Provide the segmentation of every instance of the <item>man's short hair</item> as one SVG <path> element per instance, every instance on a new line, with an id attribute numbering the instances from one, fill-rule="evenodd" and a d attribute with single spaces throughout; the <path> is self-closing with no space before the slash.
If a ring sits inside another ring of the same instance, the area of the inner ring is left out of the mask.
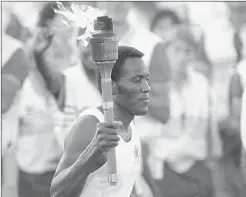
<path id="1" fill-rule="evenodd" d="M 113 81 L 118 81 L 120 78 L 122 73 L 121 73 L 124 66 L 126 60 L 130 58 L 141 58 L 145 55 L 143 53 L 135 48 L 127 46 L 119 46 L 118 49 L 118 59 L 117 59 L 115 64 L 112 70 L 112 72 L 111 77 Z"/>
<path id="2" fill-rule="evenodd" d="M 181 21 L 178 15 L 173 10 L 167 9 L 162 9 L 162 10 L 158 12 L 154 18 L 150 27 L 150 30 L 153 31 L 156 27 L 159 21 L 167 19 L 170 19 L 171 20 L 173 24 L 181 24 Z"/>
<path id="3" fill-rule="evenodd" d="M 115 64 L 112 70 L 111 77 L 112 81 L 119 81 L 120 78 L 122 73 L 122 70 L 124 66 L 126 60 L 130 58 L 141 58 L 145 55 L 143 53 L 135 48 L 128 46 L 119 46 L 118 49 L 118 59 L 117 59 Z M 98 69 L 96 69 L 96 71 L 97 85 L 100 92 L 102 93 L 101 86 L 101 78 L 100 73 Z"/>

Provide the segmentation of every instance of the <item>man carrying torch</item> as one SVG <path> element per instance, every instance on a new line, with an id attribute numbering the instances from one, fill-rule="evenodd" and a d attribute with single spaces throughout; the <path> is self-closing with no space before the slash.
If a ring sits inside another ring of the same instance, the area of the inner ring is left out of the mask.
<path id="1" fill-rule="evenodd" d="M 101 106 L 84 110 L 72 126 L 69 135 L 66 140 L 64 152 L 57 169 L 51 185 L 51 197 L 79 197 L 97 197 L 101 196 L 112 197 L 129 197 L 140 169 L 140 142 L 134 126 L 133 120 L 135 116 L 147 114 L 148 108 L 148 100 L 150 88 L 148 84 L 149 74 L 148 68 L 144 64 L 142 58 L 144 54 L 134 48 L 125 46 L 117 47 L 117 40 L 113 31 L 112 20 L 107 17 L 98 17 L 94 24 L 95 31 L 92 35 L 90 41 L 92 49 L 92 56 L 100 71 L 102 87 L 103 102 Z"/>

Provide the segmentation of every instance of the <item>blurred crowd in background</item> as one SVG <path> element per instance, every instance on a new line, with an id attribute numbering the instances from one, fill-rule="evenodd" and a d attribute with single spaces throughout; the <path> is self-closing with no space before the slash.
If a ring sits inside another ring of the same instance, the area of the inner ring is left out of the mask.
<path id="1" fill-rule="evenodd" d="M 115 32 L 119 38 L 119 45 L 127 45 L 135 47 L 144 53 L 144 62 L 149 67 L 151 88 L 149 112 L 145 117 L 136 119 L 142 144 L 142 172 L 134 188 L 134 195 L 140 197 L 155 197 L 144 178 L 149 170 L 163 197 L 246 197 L 246 191 L 246 160 L 245 137 L 241 129 L 246 127 L 241 120 L 241 113 L 246 112 L 244 90 L 246 83 L 246 2 L 75 2 L 80 5 L 84 4 L 99 8 L 113 19 Z M 63 150 L 64 143 L 69 127 L 83 109 L 101 104 L 101 97 L 98 90 L 94 64 L 91 59 L 90 46 L 86 47 L 76 38 L 84 33 L 84 29 L 64 25 L 60 15 L 55 14 L 56 2 L 2 2 L 2 165 L 2 197 L 48 197 L 51 181 Z M 183 87 L 184 82 L 189 77 L 191 84 Z M 64 6 L 69 9 L 72 2 L 63 2 Z"/>

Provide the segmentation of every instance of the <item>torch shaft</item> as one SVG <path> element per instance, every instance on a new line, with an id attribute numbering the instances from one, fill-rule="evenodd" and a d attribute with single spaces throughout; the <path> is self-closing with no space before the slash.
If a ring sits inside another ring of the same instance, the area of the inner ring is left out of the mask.
<path id="1" fill-rule="evenodd" d="M 113 61 L 110 66 L 109 63 L 105 63 L 105 62 L 100 65 L 99 66 L 100 70 L 99 68 L 102 77 L 101 81 L 102 93 L 103 104 L 104 116 L 104 121 L 107 122 L 113 122 L 114 120 L 113 106 L 112 95 L 112 86 L 111 75 L 111 71 L 110 67 L 113 67 L 114 63 Z M 117 177 L 116 160 L 115 148 L 112 148 L 108 151 L 107 156 L 107 162 L 108 176 L 108 180 L 111 185 L 115 185 L 117 181 Z"/>
<path id="2" fill-rule="evenodd" d="M 105 122 L 114 122 L 113 106 L 112 95 L 112 89 L 111 74 L 115 63 L 118 58 L 118 39 L 113 29 L 113 24 L 112 19 L 105 16 L 101 17 L 97 17 L 97 20 L 94 21 L 94 30 L 95 30 L 90 39 L 91 48 L 92 56 L 92 60 L 96 63 L 101 75 L 101 82 L 103 103 L 104 117 Z M 117 179 L 116 156 L 115 152 L 115 148 L 111 148 L 108 152 L 107 157 L 108 180 L 111 185 L 116 185 Z"/>

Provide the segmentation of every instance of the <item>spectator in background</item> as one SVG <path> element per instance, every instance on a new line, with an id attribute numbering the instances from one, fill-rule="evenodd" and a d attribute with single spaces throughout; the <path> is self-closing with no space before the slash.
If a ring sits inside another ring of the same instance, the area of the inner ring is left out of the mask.
<path id="1" fill-rule="evenodd" d="M 16 173 L 15 151 L 17 143 L 17 139 L 19 123 L 18 115 L 20 94 L 24 81 L 28 74 L 31 66 L 23 45 L 21 42 L 8 35 L 6 32 L 11 16 L 11 6 L 9 6 L 9 2 L 2 2 L 2 43 L 1 58 L 2 62 L 1 75 L 1 86 L 2 90 L 1 99 L 2 126 L 1 151 L 2 164 L 1 168 L 2 176 L 1 178 L 2 182 L 2 194 L 11 196 L 16 195 L 12 192 L 16 192 Z"/>
<path id="2" fill-rule="evenodd" d="M 150 65 L 151 80 L 150 83 L 151 90 L 150 95 L 150 101 L 148 114 L 145 118 L 150 119 L 154 119 L 159 122 L 163 124 L 168 120 L 169 116 L 169 105 L 168 86 L 168 82 L 170 79 L 170 66 L 168 62 L 167 56 L 165 52 L 169 42 L 171 41 L 173 36 L 177 28 L 181 25 L 181 21 L 178 16 L 174 11 L 168 9 L 161 11 L 155 16 L 151 25 L 151 31 L 161 38 L 162 38 L 162 42 L 157 43 L 154 47 L 153 54 L 151 58 Z"/>
<path id="3" fill-rule="evenodd" d="M 157 13 L 152 22 L 150 28 L 151 31 L 160 37 L 161 37 L 164 42 L 166 42 L 171 41 L 173 37 L 177 27 L 181 25 L 182 23 L 182 22 L 177 13 L 175 13 L 175 11 L 168 9 L 162 9 Z"/>
<path id="4" fill-rule="evenodd" d="M 178 15 L 174 10 L 168 9 L 163 9 L 158 12 L 154 18 L 150 28 L 151 31 L 161 37 L 164 43 L 168 44 L 175 34 L 176 29 L 180 26 L 185 26 L 184 21 L 181 20 Z M 196 64 L 192 66 L 194 66 L 195 70 L 205 74 L 207 77 L 209 72 L 210 62 L 204 48 L 204 39 L 205 39 L 202 33 L 203 32 L 199 32 L 198 40 L 199 44 L 196 62 Z M 194 31 L 196 29 L 192 29 L 194 27 L 190 26 L 188 27 L 191 28 L 191 31 Z M 160 45 L 164 45 L 165 48 L 165 44 L 158 44 Z"/>
<path id="5" fill-rule="evenodd" d="M 50 197 L 50 185 L 58 163 L 61 157 L 62 149 L 60 148 L 54 133 L 54 125 L 53 114 L 57 109 L 57 103 L 55 98 L 52 94 L 46 87 L 45 80 L 42 76 L 37 68 L 36 62 L 32 61 L 33 67 L 23 85 L 20 100 L 20 108 L 19 113 L 20 121 L 17 154 L 17 162 L 19 170 L 19 176 L 18 185 L 19 197 Z M 47 2 L 41 11 L 37 30 L 47 27 L 54 18 L 55 15 L 51 6 L 56 6 Z M 35 52 L 29 49 L 28 53 L 31 59 L 34 60 L 33 53 Z M 34 36 L 28 44 L 32 43 L 37 37 L 35 34 Z M 48 39 L 51 39 L 50 34 L 47 34 Z M 47 11 L 49 15 L 45 14 Z"/>
<path id="6" fill-rule="evenodd" d="M 152 90 L 150 94 L 152 102 L 150 102 L 148 114 L 154 119 L 159 122 L 163 124 L 168 120 L 169 116 L 169 90 L 168 83 L 170 80 L 171 73 L 170 75 L 171 69 L 168 60 L 168 58 L 165 52 L 167 49 L 170 43 L 177 34 L 178 29 L 186 27 L 175 11 L 168 9 L 164 9 L 159 11 L 156 16 L 155 16 L 151 25 L 151 31 L 157 35 L 162 38 L 162 42 L 156 44 L 154 50 L 150 65 L 150 70 L 151 76 L 150 86 Z M 193 68 L 196 68 L 199 61 L 199 65 L 203 63 L 208 63 L 199 57 L 200 54 L 196 54 L 192 64 Z M 189 36 L 185 38 L 183 34 L 179 35 L 185 39 L 190 39 Z M 201 47 L 200 46 L 195 48 L 196 50 Z"/>
<path id="7" fill-rule="evenodd" d="M 157 125 L 162 125 L 168 120 L 169 116 L 169 107 L 168 86 L 168 82 L 170 74 L 170 68 L 168 63 L 167 58 L 164 52 L 166 47 L 167 42 L 164 41 L 170 40 L 170 34 L 165 34 L 165 39 L 162 33 L 164 30 L 168 31 L 167 29 L 175 23 L 179 23 L 178 16 L 173 12 L 164 10 L 160 15 L 159 12 L 155 18 L 154 16 L 154 23 L 150 24 L 151 30 L 151 35 L 155 34 L 159 39 L 157 42 L 152 43 L 151 48 L 152 46 L 151 53 L 147 55 L 149 55 L 149 59 L 148 64 L 151 76 L 150 79 L 149 84 L 151 88 L 150 95 L 149 109 L 147 115 L 140 117 L 135 118 L 136 127 L 141 131 L 141 136 L 143 160 L 143 166 L 142 170 L 144 175 L 149 173 L 153 176 L 156 175 L 148 171 L 152 164 L 149 161 L 149 157 L 151 150 L 149 146 L 149 142 L 156 136 L 161 132 L 160 127 L 156 127 L 155 123 L 157 122 Z M 140 183 L 137 189 L 139 190 L 140 196 L 144 196 L 146 192 L 144 181 L 140 179 Z M 165 25 L 160 24 L 162 19 L 167 21 L 168 25 L 164 24 Z M 150 38 L 146 39 L 142 39 L 141 43 Z M 159 29 L 159 23 L 161 27 Z"/>
<path id="8" fill-rule="evenodd" d="M 16 112 L 18 112 L 19 95 L 23 82 L 28 74 L 30 66 L 30 61 L 29 63 L 25 50 L 24 52 L 23 44 L 17 40 L 10 36 L 6 34 L 6 28 L 10 19 L 10 11 L 8 7 L 4 6 L 3 4 L 3 21 L 2 28 L 3 26 L 2 37 L 2 70 L 2 100 L 1 111 L 3 115 L 3 141 L 2 148 L 4 154 L 8 145 L 9 147 L 10 145 L 11 138 L 7 139 L 7 135 L 10 137 L 13 133 L 17 134 L 18 126 L 18 117 Z"/>
<path id="9" fill-rule="evenodd" d="M 170 75 L 170 80 L 168 89 L 169 93 L 169 106 L 170 114 L 167 123 L 153 119 L 144 125 L 145 129 L 159 130 L 159 136 L 152 140 L 150 147 L 150 154 L 149 158 L 152 171 L 157 182 L 162 191 L 163 196 L 168 197 L 187 196 L 212 197 L 214 192 L 213 187 L 212 174 L 206 162 L 208 148 L 206 139 L 208 111 L 208 82 L 206 78 L 188 65 L 195 59 L 197 48 L 197 44 L 188 29 L 184 27 L 178 27 L 172 41 L 165 49 L 163 55 L 166 55 L 171 70 Z"/>
<path id="10" fill-rule="evenodd" d="M 231 78 L 230 89 L 230 95 L 232 95 L 229 104 L 235 108 L 234 112 L 237 112 L 237 119 L 241 113 L 241 126 L 240 128 L 241 136 L 238 133 L 237 136 L 240 136 L 242 144 L 238 143 L 237 149 L 240 145 L 242 146 L 241 153 L 241 165 L 242 171 L 244 175 L 245 180 L 246 175 L 245 171 L 246 167 L 245 139 L 245 87 L 246 71 L 245 50 L 246 37 L 245 14 L 245 10 L 246 6 L 245 2 L 239 2 L 235 3 L 229 2 L 227 3 L 230 13 L 229 20 L 235 31 L 234 36 L 234 45 L 236 50 L 237 56 L 237 62 L 236 67 Z M 238 126 L 238 118 L 235 125 Z M 239 156 L 237 153 L 237 158 Z"/>
<path id="11" fill-rule="evenodd" d="M 221 138 L 223 143 L 223 156 L 221 160 L 221 164 L 223 167 L 225 174 L 226 181 L 228 193 L 232 196 L 246 196 L 245 186 L 240 168 L 241 164 L 241 156 L 243 155 L 242 142 L 240 131 L 244 127 L 240 128 L 240 120 L 242 105 L 242 97 L 244 92 L 246 81 L 246 61 L 242 59 L 243 44 L 240 37 L 238 33 L 235 33 L 233 41 L 237 56 L 236 60 L 236 64 L 232 71 L 230 78 L 228 96 L 229 100 L 228 104 L 229 112 L 228 116 L 224 120 L 220 121 L 219 125 Z M 243 124 L 241 121 L 241 127 Z"/>
<path id="12" fill-rule="evenodd" d="M 55 123 L 55 133 L 61 147 L 63 148 L 65 139 L 68 133 L 68 129 L 72 123 L 83 110 L 89 107 L 100 105 L 101 101 L 101 96 L 97 88 L 95 71 L 96 67 L 92 61 L 89 47 L 85 48 L 80 40 L 76 42 L 76 38 L 83 33 L 83 29 L 75 29 L 73 34 L 69 38 L 74 45 L 74 49 L 76 58 L 76 62 L 74 63 L 66 60 L 67 63 L 73 65 L 61 71 L 54 69 L 58 66 L 45 57 L 49 54 L 50 50 L 49 46 L 53 43 L 55 35 L 51 28 L 43 28 L 36 39 L 32 49 L 35 55 L 34 56 L 37 66 L 37 68 L 45 80 L 45 84 L 47 88 L 55 97 L 58 103 L 59 109 L 54 115 Z M 51 7 L 49 11 L 54 13 Z M 56 20 L 60 20 L 59 16 Z"/>

